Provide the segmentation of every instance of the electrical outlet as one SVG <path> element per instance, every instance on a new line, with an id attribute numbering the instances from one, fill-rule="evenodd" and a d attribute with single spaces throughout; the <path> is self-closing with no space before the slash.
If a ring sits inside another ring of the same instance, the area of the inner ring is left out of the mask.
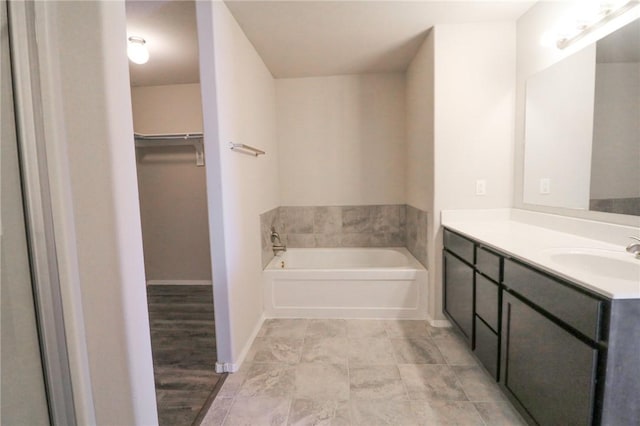
<path id="1" fill-rule="evenodd" d="M 551 191 L 550 188 L 551 183 L 549 178 L 541 178 L 539 182 L 539 193 L 542 194 L 550 194 Z"/>
<path id="2" fill-rule="evenodd" d="M 481 195 L 479 196 L 486 195 L 486 180 L 482 179 L 480 180 L 476 180 L 476 195 Z"/>

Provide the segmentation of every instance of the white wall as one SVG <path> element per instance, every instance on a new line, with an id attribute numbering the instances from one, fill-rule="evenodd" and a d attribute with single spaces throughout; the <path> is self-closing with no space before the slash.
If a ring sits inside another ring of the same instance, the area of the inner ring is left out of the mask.
<path id="1" fill-rule="evenodd" d="M 409 65 L 406 75 L 406 130 L 407 152 L 406 183 L 406 203 L 420 209 L 428 212 L 431 220 L 433 209 L 434 179 L 434 40 L 433 30 L 427 36 Z"/>
<path id="2" fill-rule="evenodd" d="M 197 10 L 200 51 L 200 72 L 202 89 L 208 197 L 210 201 L 209 216 L 214 284 L 214 294 L 219 363 L 236 364 L 242 360 L 261 321 L 263 309 L 262 290 L 261 242 L 259 214 L 279 206 L 278 187 L 278 148 L 276 143 L 275 84 L 270 73 L 223 2 L 208 3 L 198 1 Z M 228 146 L 229 141 L 251 145 L 266 151 L 266 155 L 258 157 L 231 151 Z M 236 366 L 226 365 L 232 369 Z"/>
<path id="3" fill-rule="evenodd" d="M 434 117 L 434 31 L 430 31 L 409 66 L 406 76 L 406 126 L 407 148 L 406 203 L 412 206 L 427 212 L 427 254 L 428 288 L 426 289 L 427 301 L 430 305 L 428 313 L 430 320 L 439 317 L 434 310 L 433 300 L 436 296 L 436 254 L 433 249 L 434 233 Z"/>
<path id="4" fill-rule="evenodd" d="M 141 230 L 136 179 L 126 48 L 125 8 L 123 2 L 36 2 L 36 30 L 42 37 L 38 42 L 43 104 L 44 131 L 52 197 L 57 259 L 60 275 L 70 363 L 79 424 L 157 424 L 157 416 L 145 285 Z"/>
<path id="5" fill-rule="evenodd" d="M 589 184 L 591 172 L 591 149 L 592 145 L 595 75 L 595 45 L 591 45 L 560 62 L 530 77 L 526 83 L 525 157 L 527 161 L 524 168 L 524 199 L 525 203 L 584 209 L 589 209 Z M 546 179 L 550 182 L 548 194 L 541 190 L 540 180 Z"/>
<path id="6" fill-rule="evenodd" d="M 434 162 L 435 166 L 434 215 L 434 229 L 438 234 L 433 235 L 428 251 L 434 255 L 434 262 L 429 266 L 434 273 L 429 312 L 436 319 L 440 319 L 442 308 L 441 278 L 442 256 L 442 239 L 440 227 L 440 212 L 445 209 L 462 209 L 510 207 L 512 203 L 513 179 L 513 152 L 515 61 L 515 24 L 494 22 L 482 24 L 441 25 L 434 27 L 435 81 Z M 486 195 L 480 196 L 475 194 L 477 178 L 486 180 Z"/>
<path id="7" fill-rule="evenodd" d="M 145 260 L 146 281 L 211 281 L 211 263 L 208 224 L 205 167 L 197 167 L 195 159 L 195 150 L 191 147 L 137 148 L 137 169 Z M 202 112 L 199 83 L 157 86 L 140 86 L 131 88 L 134 129 L 137 133 L 150 134 L 202 132 Z"/>
<path id="8" fill-rule="evenodd" d="M 541 43 L 541 38 L 547 31 L 552 30 L 561 22 L 570 19 L 575 19 L 575 7 L 580 4 L 581 0 L 558 2 L 538 2 L 517 21 L 517 63 L 516 86 L 516 116 L 515 149 L 514 207 L 557 214 L 632 225 L 638 225 L 640 218 L 628 216 L 563 208 L 526 204 L 523 201 L 524 149 L 525 84 L 528 79 L 533 75 L 603 37 L 638 16 L 640 12 L 638 8 L 600 28 L 564 50 Z"/>
<path id="9" fill-rule="evenodd" d="M 285 79 L 276 79 L 277 107 L 277 129 L 279 149 L 280 200 L 284 206 L 324 205 L 400 204 L 405 202 L 405 171 L 406 159 L 404 110 L 405 106 L 405 78 L 403 73 Z"/>
<path id="10" fill-rule="evenodd" d="M 184 84 L 153 86 L 137 86 L 131 88 L 134 129 L 136 133 L 147 134 L 182 133 L 202 132 L 202 111 L 200 89 L 200 84 Z"/>
<path id="11" fill-rule="evenodd" d="M 640 197 L 640 76 L 640 63 L 604 63 L 596 65 L 595 109 L 594 113 L 593 146 L 591 185 L 591 198 L 598 199 Z"/>

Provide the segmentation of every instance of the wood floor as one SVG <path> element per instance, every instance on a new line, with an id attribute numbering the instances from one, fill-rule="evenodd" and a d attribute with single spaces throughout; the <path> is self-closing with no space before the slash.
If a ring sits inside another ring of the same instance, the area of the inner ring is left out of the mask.
<path id="1" fill-rule="evenodd" d="M 212 287 L 207 285 L 150 285 L 147 289 L 156 393 L 160 425 L 185 426 L 191 425 L 200 418 L 199 414 L 218 382 L 222 383 L 225 375 L 215 373 L 216 351 Z"/>

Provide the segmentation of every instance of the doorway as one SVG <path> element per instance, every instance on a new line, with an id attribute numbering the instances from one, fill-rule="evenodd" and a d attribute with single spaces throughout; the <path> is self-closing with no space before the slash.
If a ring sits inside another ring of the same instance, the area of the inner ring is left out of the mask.
<path id="1" fill-rule="evenodd" d="M 225 376 L 214 371 L 217 359 L 206 183 L 206 166 L 203 153 L 202 114 L 198 68 L 198 50 L 195 5 L 194 1 L 126 1 L 127 37 L 148 49 L 148 62 L 140 64 L 130 61 L 131 98 L 136 148 L 136 160 L 154 371 L 159 420 L 160 424 L 181 425 L 197 424 L 200 414 L 204 414 Z"/>

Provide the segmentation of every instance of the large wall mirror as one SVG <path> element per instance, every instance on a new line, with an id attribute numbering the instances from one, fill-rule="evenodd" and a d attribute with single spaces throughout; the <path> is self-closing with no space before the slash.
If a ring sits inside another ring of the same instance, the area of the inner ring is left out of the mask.
<path id="1" fill-rule="evenodd" d="M 640 18 L 604 38 L 531 77 L 526 85 L 525 152 L 523 202 L 530 204 L 598 211 L 640 216 Z"/>

